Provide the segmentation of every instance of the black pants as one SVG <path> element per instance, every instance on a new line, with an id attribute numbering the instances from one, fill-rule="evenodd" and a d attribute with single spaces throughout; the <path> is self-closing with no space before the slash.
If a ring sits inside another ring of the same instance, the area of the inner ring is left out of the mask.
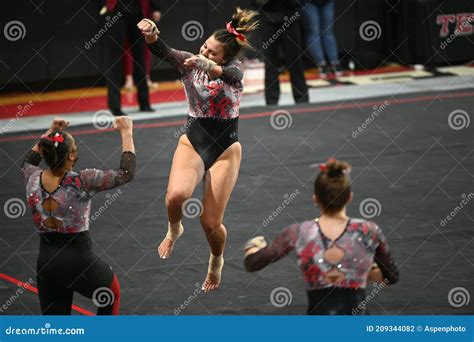
<path id="1" fill-rule="evenodd" d="M 308 88 L 305 81 L 303 64 L 300 57 L 303 53 L 304 49 L 302 42 L 300 28 L 300 20 L 298 19 L 290 24 L 287 20 L 287 25 L 284 25 L 284 20 L 270 20 L 264 13 L 262 16 L 262 31 L 263 53 L 265 61 L 265 97 L 267 105 L 277 104 L 280 96 L 280 87 L 278 78 L 279 74 L 278 64 L 279 50 L 282 47 L 285 58 L 285 64 L 289 71 L 290 75 L 293 97 L 296 103 L 303 103 L 308 102 Z M 290 13 L 285 18 L 289 18 L 295 13 Z"/>
<path id="2" fill-rule="evenodd" d="M 108 105 L 111 111 L 119 111 L 121 107 L 120 89 L 121 89 L 124 77 L 123 67 L 124 45 L 125 39 L 128 38 L 133 60 L 133 78 L 138 91 L 137 95 L 140 108 L 150 107 L 144 57 L 144 39 L 136 25 L 142 19 L 140 12 L 116 11 L 108 17 L 114 18 L 107 32 L 105 39 L 105 75 L 108 92 Z M 118 13 L 123 14 L 118 17 Z M 116 17 L 120 19 L 115 21 Z"/>
<path id="3" fill-rule="evenodd" d="M 356 289 L 332 287 L 328 288 L 310 291 L 307 293 L 309 302 L 307 314 L 310 315 L 367 315 L 368 312 L 364 304 L 366 298 L 364 289 Z"/>
<path id="4" fill-rule="evenodd" d="M 37 276 L 38 292 L 42 315 L 70 315 L 74 291 L 86 297 L 93 299 L 93 303 L 98 307 L 97 314 L 102 315 L 118 314 L 118 308 L 120 301 L 120 291 L 117 279 L 111 267 L 94 255 L 92 251 L 92 243 L 87 232 L 73 234 L 61 233 L 40 233 L 40 249 L 37 264 Z"/>

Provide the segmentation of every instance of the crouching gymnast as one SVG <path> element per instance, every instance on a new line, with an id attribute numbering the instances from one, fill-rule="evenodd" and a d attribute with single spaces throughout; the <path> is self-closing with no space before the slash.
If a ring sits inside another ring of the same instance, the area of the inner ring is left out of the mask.
<path id="1" fill-rule="evenodd" d="M 121 134 L 123 151 L 119 169 L 111 170 L 86 169 L 78 172 L 72 170 L 78 158 L 78 148 L 72 135 L 65 130 L 68 124 L 64 119 L 56 118 L 48 130 L 28 153 L 22 165 L 22 174 L 25 185 L 28 205 L 32 212 L 35 226 L 40 238 L 39 254 L 37 262 L 37 281 L 41 312 L 45 315 L 70 315 L 74 291 L 91 299 L 98 308 L 97 315 L 119 315 L 120 287 L 117 277 L 110 267 L 92 252 L 92 240 L 89 235 L 89 226 L 92 195 L 97 192 L 113 188 L 131 181 L 135 173 L 135 151 L 133 139 L 133 127 L 131 119 L 127 117 L 118 117 L 113 125 Z M 48 167 L 44 170 L 38 167 L 43 157 Z"/>

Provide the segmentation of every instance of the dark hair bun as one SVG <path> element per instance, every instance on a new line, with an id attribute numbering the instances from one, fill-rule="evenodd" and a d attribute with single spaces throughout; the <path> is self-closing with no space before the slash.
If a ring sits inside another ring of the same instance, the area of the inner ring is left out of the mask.
<path id="1" fill-rule="evenodd" d="M 346 173 L 350 171 L 350 166 L 347 162 L 334 159 L 330 159 L 326 164 L 326 170 L 328 174 L 328 177 L 333 178 L 338 178 L 345 175 Z"/>
<path id="2" fill-rule="evenodd" d="M 350 177 L 348 177 L 351 167 L 349 163 L 331 158 L 324 164 L 319 165 L 321 171 L 317 177 L 314 186 L 314 192 L 323 211 L 330 212 L 336 212 L 342 209 L 347 204 L 350 199 L 351 193 L 351 184 Z"/>

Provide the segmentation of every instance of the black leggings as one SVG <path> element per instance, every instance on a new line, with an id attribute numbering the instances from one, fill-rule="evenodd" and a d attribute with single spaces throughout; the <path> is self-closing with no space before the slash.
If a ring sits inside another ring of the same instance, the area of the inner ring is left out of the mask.
<path id="1" fill-rule="evenodd" d="M 362 304 L 366 298 L 365 295 L 365 289 L 356 289 L 332 287 L 330 288 L 321 289 L 310 291 L 308 293 L 309 304 L 307 314 L 310 315 L 367 315 L 368 313 L 367 309 Z"/>
<path id="2" fill-rule="evenodd" d="M 37 262 L 37 277 L 38 291 L 42 315 L 70 315 L 74 291 L 88 298 L 92 298 L 94 305 L 98 307 L 97 315 L 115 315 L 119 314 L 120 296 L 120 287 L 116 276 L 109 266 L 92 253 L 92 244 L 88 232 L 70 234 L 66 233 L 40 233 L 40 250 Z"/>

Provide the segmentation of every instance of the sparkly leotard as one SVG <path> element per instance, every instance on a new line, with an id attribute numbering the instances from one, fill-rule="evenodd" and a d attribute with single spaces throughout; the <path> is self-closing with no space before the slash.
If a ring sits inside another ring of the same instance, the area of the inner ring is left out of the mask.
<path id="1" fill-rule="evenodd" d="M 28 205 L 32 212 L 35 225 L 38 232 L 48 232 L 75 233 L 89 230 L 91 201 L 92 195 L 97 192 L 113 188 L 126 183 L 133 178 L 135 169 L 135 154 L 128 152 L 123 153 L 120 168 L 116 170 L 85 169 L 78 172 L 70 171 L 65 174 L 58 188 L 51 193 L 45 190 L 41 181 L 42 169 L 38 166 L 41 160 L 41 155 L 31 150 L 22 168 L 23 179 L 26 187 Z M 44 200 L 52 199 L 58 207 L 54 211 L 48 212 L 43 206 Z M 51 228 L 44 223 L 51 217 L 59 222 L 59 227 Z"/>
<path id="2" fill-rule="evenodd" d="M 206 171 L 229 146 L 238 141 L 238 123 L 239 109 L 243 86 L 242 80 L 243 74 L 241 61 L 234 59 L 222 66 L 222 74 L 220 78 L 211 79 L 207 73 L 201 70 L 188 68 L 183 64 L 185 59 L 194 55 L 190 53 L 169 48 L 160 38 L 148 46 L 152 53 L 165 60 L 180 72 L 188 103 L 188 120 L 186 126 L 186 134 L 194 148 L 202 158 Z"/>
<path id="3" fill-rule="evenodd" d="M 373 222 L 354 218 L 350 218 L 343 233 L 335 240 L 331 240 L 325 236 L 320 228 L 318 220 L 306 221 L 300 224 L 295 224 L 287 228 L 276 238 L 272 244 L 256 253 L 245 258 L 246 269 L 253 271 L 258 270 L 273 262 L 277 261 L 291 252 L 295 250 L 298 260 L 298 264 L 304 276 L 310 302 L 308 313 L 313 314 L 352 314 L 354 308 L 363 300 L 369 272 L 374 261 L 381 270 L 387 284 L 392 284 L 398 282 L 398 270 L 390 254 L 386 240 L 380 228 Z M 328 250 L 338 257 L 329 258 Z"/>
<path id="4" fill-rule="evenodd" d="M 106 291 L 112 300 L 104 305 L 98 307 L 97 315 L 119 314 L 120 296 L 120 287 L 117 277 L 110 266 L 92 252 L 92 242 L 89 235 L 89 227 L 91 200 L 94 193 L 113 188 L 131 181 L 134 177 L 135 169 L 135 154 L 130 152 L 123 152 L 119 170 L 108 170 L 86 169 L 79 172 L 69 171 L 65 173 L 57 189 L 49 193 L 42 185 L 41 178 L 43 171 L 39 166 L 42 156 L 34 151 L 30 151 L 24 160 L 21 171 L 26 190 L 28 205 L 32 211 L 34 223 L 40 237 L 40 245 L 37 263 L 37 278 L 38 292 L 42 314 L 49 315 L 67 315 L 71 313 L 71 307 L 73 299 L 73 293 L 77 292 L 86 297 L 91 298 L 99 291 Z"/>

